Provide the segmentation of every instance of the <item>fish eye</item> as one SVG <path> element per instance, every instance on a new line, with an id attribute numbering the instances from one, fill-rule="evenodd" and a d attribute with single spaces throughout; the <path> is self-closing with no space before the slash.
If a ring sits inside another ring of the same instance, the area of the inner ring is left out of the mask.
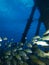
<path id="1" fill-rule="evenodd" d="M 37 39 L 35 39 L 35 42 L 37 42 Z"/>

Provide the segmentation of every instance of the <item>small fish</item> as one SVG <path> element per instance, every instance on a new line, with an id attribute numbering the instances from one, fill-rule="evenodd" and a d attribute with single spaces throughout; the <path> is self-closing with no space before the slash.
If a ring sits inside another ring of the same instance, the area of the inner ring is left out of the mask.
<path id="1" fill-rule="evenodd" d="M 22 65 L 23 63 L 23 61 L 21 60 Z"/>
<path id="2" fill-rule="evenodd" d="M 24 50 L 21 48 L 17 49 L 20 50 Z"/>
<path id="3" fill-rule="evenodd" d="M 21 46 L 23 46 L 23 43 L 20 43 Z"/>
<path id="4" fill-rule="evenodd" d="M 48 30 L 42 35 L 46 35 L 49 34 L 49 30 Z"/>
<path id="5" fill-rule="evenodd" d="M 49 41 L 49 35 L 47 36 L 43 36 L 42 39 L 43 40 Z"/>
<path id="6" fill-rule="evenodd" d="M 44 53 L 45 56 L 48 57 L 49 57 L 49 51 L 48 53 Z"/>
<path id="7" fill-rule="evenodd" d="M 19 60 L 21 60 L 21 56 L 18 54 L 17 53 L 15 57 Z"/>
<path id="8" fill-rule="evenodd" d="M 8 51 L 4 53 L 7 55 L 11 55 L 11 51 Z"/>
<path id="9" fill-rule="evenodd" d="M 11 42 L 12 41 L 15 39 L 11 38 Z"/>
<path id="10" fill-rule="evenodd" d="M 46 65 L 45 62 L 41 61 L 37 56 L 33 55 L 31 55 L 30 58 L 32 63 L 36 63 L 35 64 L 36 65 L 36 64 L 39 65 Z M 35 65 L 33 64 L 31 64 L 33 65 Z"/>
<path id="11" fill-rule="evenodd" d="M 7 37 L 4 37 L 3 40 L 7 40 Z"/>
<path id="12" fill-rule="evenodd" d="M 25 52 L 24 51 L 20 51 L 19 55 L 25 59 L 25 60 L 29 59 L 29 58 Z"/>
<path id="13" fill-rule="evenodd" d="M 7 59 L 10 57 L 8 55 L 4 57 Z"/>
<path id="14" fill-rule="evenodd" d="M 13 52 L 16 52 L 17 51 L 16 47 L 14 50 L 13 48 Z"/>
<path id="15" fill-rule="evenodd" d="M 45 54 L 45 52 L 39 49 L 36 51 L 38 56 L 43 57 L 45 57 L 44 52 Z"/>
<path id="16" fill-rule="evenodd" d="M 2 42 L 3 41 L 1 37 L 0 38 L 0 42 Z"/>
<path id="17" fill-rule="evenodd" d="M 24 38 L 27 40 L 27 37 Z"/>
<path id="18" fill-rule="evenodd" d="M 32 53 L 32 50 L 28 49 L 23 50 L 28 53 Z"/>
<path id="19" fill-rule="evenodd" d="M 8 45 L 8 47 L 11 47 L 12 43 L 10 42 Z"/>
<path id="20" fill-rule="evenodd" d="M 35 36 L 32 40 L 32 42 L 39 40 L 41 40 L 40 36 Z"/>
<path id="21" fill-rule="evenodd" d="M 20 51 L 20 56 L 24 56 L 24 57 L 28 55 L 23 51 Z"/>
<path id="22" fill-rule="evenodd" d="M 36 36 L 32 39 L 40 39 L 40 36 Z"/>
<path id="23" fill-rule="evenodd" d="M 28 56 L 24 56 L 24 59 L 27 60 L 30 58 Z"/>
<path id="24" fill-rule="evenodd" d="M 40 57 L 45 57 L 43 58 L 47 57 L 48 59 L 49 55 L 49 51 L 48 53 L 46 53 L 43 51 L 39 49 L 38 48 L 37 53 Z"/>
<path id="25" fill-rule="evenodd" d="M 34 40 L 33 45 L 35 44 L 43 46 L 49 46 L 49 44 L 46 43 L 48 42 L 42 41 L 35 41 Z"/>
<path id="26" fill-rule="evenodd" d="M 42 40 L 44 40 L 49 41 L 49 30 L 47 30 L 46 33 L 45 32 L 42 38 Z"/>
<path id="27" fill-rule="evenodd" d="M 28 42 L 27 47 L 32 48 L 32 44 L 30 42 L 29 44 Z"/>

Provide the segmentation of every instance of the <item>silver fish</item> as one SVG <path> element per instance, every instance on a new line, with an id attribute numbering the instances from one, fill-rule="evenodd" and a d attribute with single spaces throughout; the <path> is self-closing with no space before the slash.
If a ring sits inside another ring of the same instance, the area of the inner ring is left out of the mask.
<path id="1" fill-rule="evenodd" d="M 49 30 L 48 30 L 42 35 L 46 35 L 49 34 Z"/>
<path id="2" fill-rule="evenodd" d="M 46 43 L 48 42 L 42 41 L 34 41 L 33 44 L 35 44 L 43 46 L 49 46 L 49 44 Z"/>
<path id="3" fill-rule="evenodd" d="M 7 55 L 11 55 L 11 51 L 8 51 L 4 53 Z"/>
<path id="4" fill-rule="evenodd" d="M 32 53 L 32 50 L 28 49 L 23 50 L 28 53 Z"/>
<path id="5" fill-rule="evenodd" d="M 25 59 L 29 59 L 29 58 L 25 52 L 23 51 L 22 51 L 18 54 L 21 56 Z"/>
<path id="6" fill-rule="evenodd" d="M 28 46 L 26 47 L 32 48 L 32 44 L 30 43 L 25 44 Z"/>
<path id="7" fill-rule="evenodd" d="M 18 54 L 16 54 L 15 57 L 19 60 L 21 60 L 21 56 Z"/>
<path id="8" fill-rule="evenodd" d="M 8 40 L 8 38 L 6 37 L 4 37 L 3 40 Z"/>
<path id="9" fill-rule="evenodd" d="M 23 50 L 23 48 L 19 48 L 18 50 Z"/>
<path id="10" fill-rule="evenodd" d="M 49 34 L 48 36 L 44 36 L 43 35 L 42 40 L 46 40 L 49 41 Z"/>
<path id="11" fill-rule="evenodd" d="M 40 57 L 47 57 L 48 59 L 49 55 L 49 51 L 48 53 L 46 53 L 43 51 L 39 49 L 38 48 L 37 53 Z"/>
<path id="12" fill-rule="evenodd" d="M 3 41 L 1 37 L 0 38 L 0 42 L 2 42 Z"/>
<path id="13" fill-rule="evenodd" d="M 32 64 L 33 62 L 36 63 L 38 65 L 47 65 L 42 61 L 37 57 L 38 56 L 32 55 L 30 57 Z"/>

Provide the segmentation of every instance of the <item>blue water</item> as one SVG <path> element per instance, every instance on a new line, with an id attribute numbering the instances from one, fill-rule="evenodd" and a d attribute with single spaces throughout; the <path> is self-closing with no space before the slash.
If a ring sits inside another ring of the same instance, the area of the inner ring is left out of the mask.
<path id="1" fill-rule="evenodd" d="M 27 19 L 28 19 L 32 9 L 32 6 L 34 6 L 34 4 L 33 0 L 20 0 L 22 1 L 18 0 L 0 0 L 0 37 L 5 38 L 3 37 L 7 37 L 10 42 L 11 37 L 12 38 L 13 38 L 15 42 L 19 42 L 22 36 L 22 34 L 24 31 L 27 21 Z M 26 40 L 30 41 L 32 37 L 34 37 L 37 27 L 38 23 L 38 20 L 36 22 L 35 19 L 40 19 L 39 18 L 40 16 L 40 12 L 38 10 L 37 8 L 34 14 L 34 19 L 33 17 L 34 21 L 31 25 L 30 29 L 27 36 L 28 39 Z M 43 23 L 42 22 L 39 35 L 41 36 L 45 31 L 45 28 Z"/>

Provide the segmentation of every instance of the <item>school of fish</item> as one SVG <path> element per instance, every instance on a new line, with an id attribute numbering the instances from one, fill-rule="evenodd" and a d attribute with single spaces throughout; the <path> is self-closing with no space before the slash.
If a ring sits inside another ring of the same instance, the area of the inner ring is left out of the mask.
<path id="1" fill-rule="evenodd" d="M 43 35 L 43 37 L 37 36 L 33 37 L 33 38 L 29 43 L 27 42 L 24 43 L 20 42 L 15 43 L 13 42 L 8 42 L 4 43 L 4 46 L 2 46 L 2 41 L 6 41 L 9 39 L 7 37 L 3 38 L 0 37 L 0 65 L 48 65 L 49 63 L 49 61 L 44 60 L 46 61 L 45 62 L 39 59 L 40 58 L 47 58 L 45 59 L 49 60 L 49 50 L 46 52 L 40 49 L 39 46 L 44 48 L 46 48 L 44 47 L 49 48 L 49 30 L 47 30 Z M 11 40 L 13 40 L 12 38 Z"/>

